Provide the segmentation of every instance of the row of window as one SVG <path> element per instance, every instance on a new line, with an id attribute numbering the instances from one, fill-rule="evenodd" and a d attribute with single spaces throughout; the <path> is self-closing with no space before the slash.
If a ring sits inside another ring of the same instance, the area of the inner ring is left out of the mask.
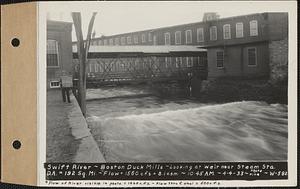
<path id="1" fill-rule="evenodd" d="M 200 65 L 204 65 L 204 61 L 203 57 L 164 57 L 166 58 L 162 59 L 164 64 L 163 65 L 162 63 L 160 68 L 169 68 L 176 67 L 176 68 L 193 67 L 195 63 L 196 64 Z M 88 72 L 102 72 L 104 71 L 104 67 L 97 63 L 90 63 L 88 67 Z M 112 69 L 115 70 L 123 71 L 128 70 L 125 68 L 129 66 L 125 64 L 127 63 L 121 63 L 119 64 L 114 64 Z M 136 63 L 135 67 L 138 68 L 146 68 L 150 65 L 144 62 L 142 63 L 138 62 L 134 62 Z M 153 65 L 155 69 L 156 67 L 157 69 L 156 65 Z M 76 72 L 78 68 L 76 66 Z"/>
<path id="2" fill-rule="evenodd" d="M 139 37 L 138 35 L 134 35 L 132 36 L 124 36 L 120 37 L 101 40 L 95 41 L 92 42 L 92 45 L 124 45 L 139 44 Z M 258 24 L 257 20 L 253 20 L 249 22 L 250 34 L 250 36 L 257 36 L 258 34 Z M 243 38 L 244 36 L 244 25 L 242 22 L 238 22 L 235 26 L 236 30 L 235 35 L 236 38 Z M 231 26 L 230 24 L 227 24 L 223 25 L 223 39 L 230 39 L 232 38 L 231 31 Z M 213 41 L 217 40 L 217 26 L 211 26 L 209 29 L 209 38 L 212 42 Z M 197 38 L 197 42 L 204 42 L 204 28 L 197 28 L 196 33 Z M 191 44 L 193 40 L 192 37 L 192 30 L 187 30 L 183 33 L 185 33 L 185 44 Z M 148 38 L 148 42 L 151 42 L 157 39 L 153 39 L 152 33 L 148 33 L 148 37 L 146 34 L 142 34 L 141 37 L 141 42 L 146 44 L 147 40 L 147 36 Z M 175 45 L 178 45 L 182 44 L 182 32 L 180 31 L 176 31 L 174 35 L 175 35 Z M 164 41 L 165 45 L 171 45 L 171 35 L 169 32 L 165 32 L 167 33 L 164 33 Z"/>
<path id="3" fill-rule="evenodd" d="M 59 65 L 58 42 L 54 40 L 47 40 L 47 66 L 50 67 L 55 67 L 59 66 Z M 256 66 L 257 64 L 257 54 L 255 46 L 247 49 L 248 66 Z M 216 65 L 219 69 L 224 67 L 224 51 L 222 50 L 216 52 Z M 175 64 L 176 68 L 180 67 L 181 64 L 182 66 L 183 61 L 183 57 L 176 57 L 175 60 Z M 193 65 L 193 57 L 185 57 L 187 67 L 192 67 Z M 166 68 L 172 64 L 172 58 L 170 57 L 165 57 L 165 63 Z M 198 63 L 202 62 L 204 61 L 199 59 L 202 57 L 198 57 Z M 98 70 L 98 64 L 96 64 L 95 67 L 95 71 Z M 125 64 L 121 64 L 121 68 L 123 66 L 124 68 Z"/>
<path id="4" fill-rule="evenodd" d="M 126 37 L 124 36 L 119 38 L 119 37 L 113 39 L 113 38 L 101 40 L 96 41 L 92 41 L 91 44 L 92 45 L 117 45 L 134 44 L 138 44 L 139 42 L 139 37 L 136 35 L 132 36 L 128 36 Z M 142 43 L 146 43 L 147 41 L 147 36 L 146 34 L 142 34 L 141 39 Z M 148 42 L 152 42 L 152 33 L 148 33 Z"/>
<path id="5" fill-rule="evenodd" d="M 250 36 L 257 36 L 258 34 L 258 29 L 257 20 L 253 20 L 249 22 L 250 30 Z M 240 22 L 236 24 L 236 38 L 240 38 L 244 37 L 244 29 L 243 24 L 244 23 Z M 223 39 L 231 39 L 231 28 L 230 24 L 227 24 L 223 25 Z M 212 26 L 209 28 L 210 40 L 217 40 L 217 26 Z M 204 28 L 197 28 L 197 42 L 204 42 Z M 186 30 L 185 33 L 185 43 L 187 44 L 191 44 L 192 42 L 192 31 L 190 30 Z M 182 43 L 181 36 L 181 31 L 176 31 L 175 34 L 175 45 L 178 45 Z M 164 34 L 165 41 L 165 45 L 169 45 L 171 44 L 170 39 L 170 33 L 168 32 Z"/>
<path id="6" fill-rule="evenodd" d="M 252 48 L 247 48 L 247 62 L 248 66 L 256 66 L 257 64 L 257 55 L 256 48 L 254 47 L 250 47 Z M 224 51 L 222 50 L 220 50 L 216 52 L 216 64 L 217 68 L 224 68 Z"/>

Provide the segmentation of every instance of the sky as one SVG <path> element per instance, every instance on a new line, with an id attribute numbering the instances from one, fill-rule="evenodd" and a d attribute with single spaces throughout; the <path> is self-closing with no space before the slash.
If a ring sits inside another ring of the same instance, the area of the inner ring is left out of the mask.
<path id="1" fill-rule="evenodd" d="M 97 2 L 81 4 L 76 3 L 70 4 L 65 2 L 55 6 L 49 6 L 47 14 L 48 19 L 62 21 L 72 22 L 71 12 L 81 12 L 82 20 L 83 23 L 82 28 L 85 39 L 86 36 L 88 24 L 93 12 L 97 12 L 96 18 L 94 24 L 94 29 L 97 38 L 103 35 L 111 35 L 123 33 L 156 28 L 182 24 L 202 21 L 203 14 L 206 12 L 217 12 L 220 16 L 222 18 L 233 16 L 264 12 L 264 10 L 257 3 L 245 2 L 239 2 L 243 4 L 224 3 L 192 1 L 187 1 L 183 2 L 177 1 L 170 2 L 165 1 L 161 2 L 122 2 L 118 1 L 108 2 Z M 72 36 L 72 40 L 76 42 L 76 36 L 73 26 Z"/>

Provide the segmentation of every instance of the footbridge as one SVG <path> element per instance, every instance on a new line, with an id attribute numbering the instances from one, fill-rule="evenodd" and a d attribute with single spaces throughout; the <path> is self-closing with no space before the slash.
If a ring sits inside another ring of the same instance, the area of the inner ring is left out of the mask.
<path id="1" fill-rule="evenodd" d="M 206 50 L 195 46 L 91 46 L 88 53 L 87 59 L 88 59 L 86 67 L 87 85 L 96 85 L 98 86 L 114 84 L 134 83 L 153 82 L 184 81 L 189 81 L 193 76 L 201 80 L 206 79 L 207 75 L 207 57 Z M 73 59 L 75 74 L 78 73 L 78 56 L 76 46 L 73 50 Z"/>

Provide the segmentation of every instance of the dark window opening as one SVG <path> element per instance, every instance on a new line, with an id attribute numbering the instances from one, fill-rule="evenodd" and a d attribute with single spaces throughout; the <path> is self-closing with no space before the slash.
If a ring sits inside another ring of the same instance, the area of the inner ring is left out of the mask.
<path id="1" fill-rule="evenodd" d="M 219 51 L 215 54 L 217 55 L 217 60 L 216 58 L 217 63 L 217 67 L 219 68 L 223 68 L 224 66 L 224 52 L 223 51 Z"/>
<path id="2" fill-rule="evenodd" d="M 255 66 L 256 64 L 256 48 L 249 48 L 248 51 L 248 65 L 251 66 Z"/>

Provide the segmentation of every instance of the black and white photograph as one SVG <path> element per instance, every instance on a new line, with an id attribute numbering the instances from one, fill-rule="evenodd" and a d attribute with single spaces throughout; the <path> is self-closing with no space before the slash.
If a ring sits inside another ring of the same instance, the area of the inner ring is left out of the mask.
<path id="1" fill-rule="evenodd" d="M 215 10 L 210 2 L 181 2 L 163 1 L 161 2 L 111 2 L 95 3 L 92 9 L 73 10 L 66 7 L 65 11 L 54 10 L 46 12 L 46 79 L 44 84 L 46 89 L 46 163 L 138 163 L 253 162 L 288 162 L 290 127 L 297 127 L 289 121 L 290 94 L 288 94 L 290 82 L 289 35 L 290 13 L 285 9 L 274 11 L 269 11 L 244 2 L 250 9 L 228 7 L 224 1 Z"/>

